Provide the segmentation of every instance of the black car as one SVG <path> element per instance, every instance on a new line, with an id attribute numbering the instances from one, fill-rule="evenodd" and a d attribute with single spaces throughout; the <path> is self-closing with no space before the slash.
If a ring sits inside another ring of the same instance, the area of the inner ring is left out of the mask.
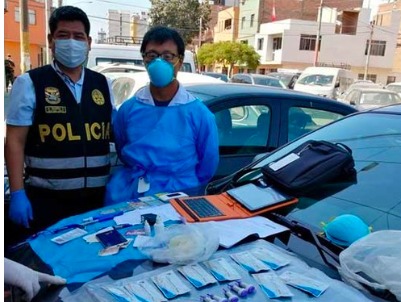
<path id="1" fill-rule="evenodd" d="M 314 95 L 284 89 L 254 85 L 227 83 L 215 84 L 186 84 L 185 88 L 191 93 L 205 102 L 205 103 L 215 115 L 219 132 L 220 146 L 220 161 L 218 170 L 215 176 L 216 179 L 228 175 L 250 163 L 257 154 L 269 152 L 286 143 L 308 132 L 356 111 L 353 107 L 336 101 Z"/>
<path id="2" fill-rule="evenodd" d="M 298 203 L 282 211 L 271 214 L 270 218 L 291 228 L 297 236 L 315 244 L 327 260 L 337 257 L 344 247 L 330 241 L 328 237 L 324 236 L 323 224 L 329 223 L 333 218 L 346 214 L 356 215 L 370 227 L 373 232 L 383 230 L 401 230 L 401 105 L 394 105 L 356 113 L 322 127 L 268 154 L 241 170 L 228 177 L 209 183 L 206 194 L 217 194 L 253 181 L 262 179 L 261 168 L 279 160 L 285 155 L 293 152 L 295 148 L 310 140 L 324 140 L 334 143 L 343 143 L 351 149 L 356 171 L 355 177 L 347 178 L 343 177 L 320 185 L 313 190 L 298 195 Z M 298 242 L 294 244 L 290 244 L 290 249 L 310 259 L 315 257 L 311 250 Z"/>

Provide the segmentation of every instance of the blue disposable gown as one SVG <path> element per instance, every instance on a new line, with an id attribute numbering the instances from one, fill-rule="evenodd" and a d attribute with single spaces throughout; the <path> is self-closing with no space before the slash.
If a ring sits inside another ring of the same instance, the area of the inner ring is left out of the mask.
<path id="1" fill-rule="evenodd" d="M 216 171 L 219 159 L 217 127 L 214 116 L 202 102 L 191 95 L 180 85 L 178 92 L 167 107 L 155 106 L 148 86 L 143 88 L 132 98 L 126 101 L 118 110 L 113 128 L 117 153 L 124 166 L 117 169 L 112 175 L 107 185 L 106 204 L 111 204 L 131 200 L 142 196 L 151 195 L 156 193 L 182 191 L 204 185 L 210 180 Z M 149 189 L 143 193 L 138 193 L 138 184 L 144 182 L 149 185 Z"/>

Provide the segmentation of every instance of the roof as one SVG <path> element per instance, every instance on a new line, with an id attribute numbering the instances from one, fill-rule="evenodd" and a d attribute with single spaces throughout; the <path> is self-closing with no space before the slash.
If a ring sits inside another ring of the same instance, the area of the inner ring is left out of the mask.
<path id="1" fill-rule="evenodd" d="M 369 86 L 365 87 L 356 87 L 351 90 L 355 91 L 359 91 L 369 93 L 382 93 L 393 94 L 397 94 L 396 92 L 389 90 L 381 88 L 373 88 L 372 86 Z"/>
<path id="2" fill-rule="evenodd" d="M 383 112 L 388 113 L 397 114 L 401 115 L 401 104 L 392 104 L 394 105 L 390 105 L 382 107 L 376 108 L 369 111 L 371 112 Z"/>

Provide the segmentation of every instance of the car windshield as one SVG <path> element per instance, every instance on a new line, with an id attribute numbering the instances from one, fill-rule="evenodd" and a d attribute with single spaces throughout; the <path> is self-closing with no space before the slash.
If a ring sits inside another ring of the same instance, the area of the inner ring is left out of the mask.
<path id="1" fill-rule="evenodd" d="M 297 206 L 292 209 L 289 215 L 292 219 L 305 223 L 317 231 L 321 231 L 321 223 L 329 221 L 334 217 L 349 212 L 359 216 L 375 230 L 390 229 L 401 229 L 401 188 L 400 184 L 401 158 L 401 129 L 400 116 L 383 113 L 367 113 L 355 115 L 349 118 L 345 118 L 317 130 L 287 145 L 268 156 L 254 167 L 261 167 L 280 158 L 307 140 L 327 140 L 344 143 L 352 149 L 358 181 L 350 183 L 342 183 L 340 187 L 330 186 L 324 187 L 310 196 L 301 198 Z"/>
<path id="2" fill-rule="evenodd" d="M 332 86 L 334 77 L 333 75 L 311 74 L 313 75 L 306 75 L 306 76 L 299 79 L 297 83 L 305 85 L 311 85 L 328 86 Z"/>
<path id="3" fill-rule="evenodd" d="M 362 92 L 360 99 L 360 104 L 367 105 L 388 105 L 397 103 L 401 102 L 401 98 L 396 94 L 387 93 L 384 91 L 382 92 Z"/>
<path id="4" fill-rule="evenodd" d="M 289 74 L 284 74 L 274 73 L 276 74 L 271 73 L 271 74 L 268 75 L 276 78 L 280 80 L 281 80 L 287 87 L 291 81 L 293 77 L 293 75 Z"/>

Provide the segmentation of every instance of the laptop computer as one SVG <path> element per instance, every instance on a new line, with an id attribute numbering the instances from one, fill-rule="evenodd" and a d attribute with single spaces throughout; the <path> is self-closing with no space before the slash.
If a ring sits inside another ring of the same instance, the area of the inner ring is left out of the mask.
<path id="1" fill-rule="evenodd" d="M 227 192 L 215 195 L 210 195 L 191 197 L 176 198 L 169 200 L 173 207 L 189 222 L 200 222 L 252 217 L 267 212 L 291 205 L 299 201 L 297 198 L 283 194 L 270 187 L 260 187 L 251 183 L 240 187 L 228 190 Z"/>

